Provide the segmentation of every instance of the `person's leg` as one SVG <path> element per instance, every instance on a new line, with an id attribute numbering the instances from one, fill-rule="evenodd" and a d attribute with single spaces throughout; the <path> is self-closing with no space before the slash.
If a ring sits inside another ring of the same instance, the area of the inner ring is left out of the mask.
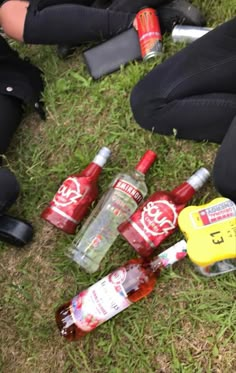
<path id="1" fill-rule="evenodd" d="M 24 34 L 23 36 L 24 42 L 32 44 L 66 44 L 68 43 L 73 44 L 94 41 L 99 41 L 107 39 L 131 27 L 134 15 L 129 13 L 115 12 L 104 9 L 99 9 L 72 4 L 65 5 L 51 6 L 43 9 L 39 12 L 33 12 L 29 9 L 26 16 Z"/>
<path id="2" fill-rule="evenodd" d="M 11 207 L 18 197 L 20 191 L 20 187 L 18 182 L 15 176 L 10 170 L 5 167 L 0 167 L 0 215 L 6 211 L 7 209 Z"/>
<path id="3" fill-rule="evenodd" d="M 172 0 L 140 0 L 134 1 L 120 0 L 112 2 L 111 6 L 105 9 L 101 9 L 88 6 L 84 6 L 84 4 L 92 5 L 90 0 L 52 0 L 52 2 L 48 0 L 37 2 L 33 1 L 29 2 L 16 0 L 9 0 L 2 5 L 0 13 L 2 28 L 7 35 L 17 40 L 33 44 L 62 44 L 67 43 L 77 45 L 85 42 L 106 40 L 119 33 L 126 30 L 131 27 L 136 13 L 144 6 L 150 6 L 157 8 L 162 4 L 167 4 Z M 93 4 L 99 6 L 100 2 Z M 114 4 L 118 5 L 113 9 Z"/>
<path id="4" fill-rule="evenodd" d="M 236 42 L 236 17 L 210 32 L 158 66 L 141 80 L 133 89 L 130 100 L 134 117 L 142 128 L 167 135 L 176 132 L 177 137 L 189 139 L 221 142 L 227 130 L 232 119 L 236 114 L 236 52 L 235 48 Z"/>
<path id="5" fill-rule="evenodd" d="M 227 132 L 217 153 L 214 165 L 213 172 L 213 178 L 214 184 L 216 188 L 222 196 L 227 197 L 234 201 L 236 204 L 236 164 L 235 160 L 236 156 L 236 115 Z"/>
<path id="6" fill-rule="evenodd" d="M 92 41 L 97 41 L 106 39 L 131 27 L 134 15 L 130 13 L 116 12 L 105 9 L 98 9 L 77 4 L 65 4 L 48 6 L 39 10 L 35 5 L 24 1 L 14 0 L 6 1 L 1 7 L 0 12 L 0 19 L 1 25 L 5 33 L 10 37 L 17 40 L 32 44 L 49 44 L 68 43 L 75 44 Z"/>
<path id="7" fill-rule="evenodd" d="M 3 3 L 0 9 L 0 24 L 5 34 L 16 40 L 21 41 L 23 41 L 23 33 L 27 11 L 28 5 L 29 7 L 29 2 L 25 1 L 17 0 L 11 0 L 4 3 Z"/>
<path id="8" fill-rule="evenodd" d="M 9 96 L 0 94 L 0 108 L 1 112 L 0 121 L 0 157 L 6 152 L 8 147 L 15 132 L 21 122 L 23 113 L 22 102 L 18 99 L 14 97 Z"/>

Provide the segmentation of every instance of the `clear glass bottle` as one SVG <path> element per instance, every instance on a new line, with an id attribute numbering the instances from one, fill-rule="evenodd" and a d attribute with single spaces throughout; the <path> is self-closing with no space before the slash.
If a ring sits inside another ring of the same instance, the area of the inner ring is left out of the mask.
<path id="1" fill-rule="evenodd" d="M 69 250 L 69 256 L 87 272 L 92 273 L 98 270 L 101 261 L 119 234 L 117 228 L 121 222 L 127 219 L 136 209 L 143 200 L 147 193 L 147 187 L 145 181 L 145 175 L 148 170 L 156 159 L 156 154 L 149 149 L 143 156 L 135 168 L 133 172 L 127 173 L 121 173 L 116 176 L 109 189 L 98 203 L 92 213 L 85 222 L 82 228 L 76 236 Z"/>

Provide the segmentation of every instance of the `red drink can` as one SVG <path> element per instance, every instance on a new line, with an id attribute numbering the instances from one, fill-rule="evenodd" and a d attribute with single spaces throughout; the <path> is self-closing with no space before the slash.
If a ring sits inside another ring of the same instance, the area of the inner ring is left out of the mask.
<path id="1" fill-rule="evenodd" d="M 139 41 L 140 45 L 141 53 L 143 60 L 147 60 L 160 54 L 162 50 L 162 38 L 159 21 L 157 14 L 155 9 L 151 8 L 144 8 L 139 11 L 136 16 L 134 22 L 134 26 L 138 33 Z"/>

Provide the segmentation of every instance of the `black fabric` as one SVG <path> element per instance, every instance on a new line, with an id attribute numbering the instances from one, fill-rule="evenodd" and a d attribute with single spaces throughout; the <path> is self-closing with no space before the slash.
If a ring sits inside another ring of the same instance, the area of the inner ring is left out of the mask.
<path id="1" fill-rule="evenodd" d="M 43 105 L 41 99 L 44 86 L 42 71 L 32 64 L 31 64 L 29 60 L 20 58 L 17 52 L 13 50 L 2 36 L 0 36 L 0 94 L 8 95 L 12 97 L 15 97 L 21 100 L 26 104 L 33 106 L 39 113 L 44 118 Z"/>
<path id="2" fill-rule="evenodd" d="M 206 140 L 222 144 L 216 158 L 213 175 L 216 187 L 220 193 L 236 202 L 236 168 L 235 163 L 236 133 L 236 89 L 236 17 L 235 17 L 199 39 L 154 69 L 141 80 L 132 90 L 130 100 L 134 117 L 142 128 L 165 135 L 170 135 L 175 133 L 176 137 L 195 140 Z"/>
<path id="3" fill-rule="evenodd" d="M 1 112 L 0 119 L 0 156 L 6 152 L 9 145 L 13 136 L 21 121 L 23 113 L 22 102 L 18 98 L 0 94 L 0 108 Z"/>
<path id="4" fill-rule="evenodd" d="M 177 130 L 177 137 L 198 140 L 207 140 L 219 143 L 221 142 L 236 112 L 236 17 L 210 32 L 173 56 L 147 74 L 134 88 L 131 93 L 131 106 L 135 119 L 143 128 L 166 135 L 173 134 L 173 130 Z"/>
<path id="5" fill-rule="evenodd" d="M 0 167 L 0 214 L 1 214 L 7 210 L 16 200 L 19 194 L 20 190 L 20 188 L 17 180 L 14 174 L 8 169 L 4 167 Z"/>
<path id="6" fill-rule="evenodd" d="M 142 8 L 149 6 L 155 8 L 163 4 L 167 4 L 172 0 L 113 0 L 57 0 L 31 0 L 30 2 L 35 10 L 41 10 L 47 7 L 57 5 L 76 4 L 104 9 L 109 7 L 111 10 L 131 13 L 135 13 Z"/>
<path id="7" fill-rule="evenodd" d="M 236 164 L 235 160 L 236 156 L 236 116 L 232 122 L 227 132 L 217 153 L 214 165 L 213 172 L 213 178 L 216 189 L 224 196 L 229 198 L 236 203 Z"/>
<path id="8" fill-rule="evenodd" d="M 82 43 L 107 40 L 132 27 L 133 20 L 137 12 L 144 7 L 150 6 L 157 9 L 160 21 L 161 29 L 162 33 L 171 30 L 175 23 L 191 24 L 199 26 L 205 24 L 205 20 L 200 11 L 190 3 L 184 0 L 112 0 L 96 0 L 92 2 L 92 0 L 32 0 L 28 9 L 25 25 L 24 36 L 24 42 L 34 44 L 43 44 L 78 45 Z"/>
<path id="9" fill-rule="evenodd" d="M 108 39 L 117 34 L 131 27 L 134 16 L 133 14 L 113 11 L 88 7 L 76 4 L 69 4 L 65 5 L 59 5 L 46 7 L 40 11 L 35 11 L 35 8 L 30 7 L 28 10 L 25 23 L 24 36 L 24 40 L 26 43 L 37 44 L 66 44 L 77 45 L 81 43 L 93 41 L 100 41 Z"/>
<path id="10" fill-rule="evenodd" d="M 169 3 L 172 0 L 114 0 L 116 1 L 112 1 L 112 3 L 109 7 L 109 9 L 116 11 L 128 12 L 132 13 L 136 13 L 141 9 L 147 7 L 151 7 L 155 9 L 160 6 L 160 5 Z"/>

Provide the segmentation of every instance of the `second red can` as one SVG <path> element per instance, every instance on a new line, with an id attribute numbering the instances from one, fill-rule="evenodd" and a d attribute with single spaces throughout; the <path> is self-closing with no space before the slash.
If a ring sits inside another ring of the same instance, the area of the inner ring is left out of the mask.
<path id="1" fill-rule="evenodd" d="M 143 60 L 147 60 L 158 55 L 162 52 L 162 38 L 159 21 L 157 14 L 155 9 L 151 8 L 144 8 L 139 11 L 136 16 L 134 22 L 134 26 L 138 33 L 139 41 L 140 45 L 141 53 Z"/>

